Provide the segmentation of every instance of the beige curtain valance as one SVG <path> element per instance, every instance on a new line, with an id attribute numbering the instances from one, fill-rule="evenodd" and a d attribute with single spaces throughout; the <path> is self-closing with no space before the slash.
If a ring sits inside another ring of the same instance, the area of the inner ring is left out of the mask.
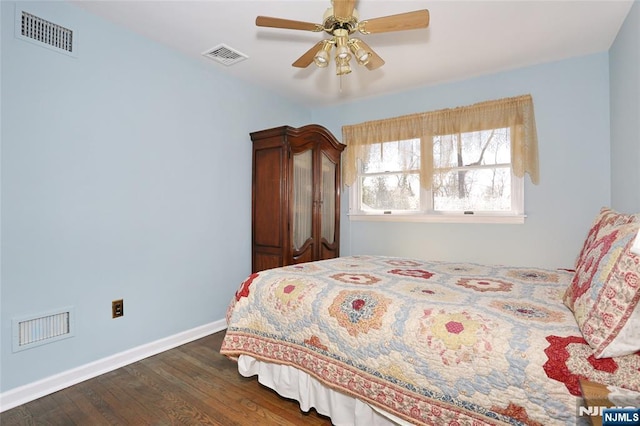
<path id="1" fill-rule="evenodd" d="M 417 138 L 421 138 L 423 171 L 421 185 L 430 187 L 433 172 L 432 149 L 432 136 L 445 135 L 507 127 L 511 127 L 511 163 L 516 176 L 521 177 L 528 173 L 533 184 L 537 184 L 539 180 L 537 137 L 532 97 L 528 95 L 515 97 L 483 102 L 467 106 L 414 114 L 388 119 L 365 122 L 360 124 L 343 126 L 342 130 L 343 142 L 347 145 L 343 173 L 344 184 L 352 185 L 356 180 L 358 159 L 367 158 L 369 149 L 372 144 Z"/>

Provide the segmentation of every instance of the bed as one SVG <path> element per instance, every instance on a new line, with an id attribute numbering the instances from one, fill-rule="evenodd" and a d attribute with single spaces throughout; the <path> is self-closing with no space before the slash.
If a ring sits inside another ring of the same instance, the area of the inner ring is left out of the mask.
<path id="1" fill-rule="evenodd" d="M 252 274 L 240 285 L 227 310 L 228 329 L 220 352 L 238 362 L 239 372 L 246 376 L 257 375 L 260 382 L 286 397 L 298 400 L 304 412 L 313 407 L 337 425 L 431 424 L 516 425 L 588 424 L 588 417 L 578 408 L 583 404 L 579 380 L 586 379 L 634 394 L 640 391 L 640 308 L 636 309 L 640 295 L 640 256 L 631 252 L 640 217 L 620 214 L 604 207 L 593 223 L 574 269 L 548 269 L 434 261 L 382 256 L 349 256 L 276 268 Z"/>

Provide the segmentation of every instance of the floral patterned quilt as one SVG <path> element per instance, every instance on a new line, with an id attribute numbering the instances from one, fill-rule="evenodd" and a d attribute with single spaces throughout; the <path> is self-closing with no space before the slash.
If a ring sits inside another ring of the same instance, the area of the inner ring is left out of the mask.
<path id="1" fill-rule="evenodd" d="M 573 275 L 571 271 L 426 261 L 391 257 L 353 256 L 282 267 L 253 274 L 242 283 L 230 305 L 227 314 L 228 327 L 221 351 L 232 359 L 245 354 L 264 361 L 295 366 L 313 376 L 329 387 L 367 402 L 415 424 L 483 424 L 576 425 L 578 414 L 581 394 L 578 379 L 582 377 L 601 383 L 629 388 L 640 387 L 640 353 L 618 358 L 597 359 L 582 337 L 572 313 L 562 304 L 562 296 Z"/>

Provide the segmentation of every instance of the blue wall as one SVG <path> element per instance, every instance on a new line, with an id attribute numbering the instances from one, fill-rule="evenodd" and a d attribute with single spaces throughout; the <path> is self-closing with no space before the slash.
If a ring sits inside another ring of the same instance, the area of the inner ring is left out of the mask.
<path id="1" fill-rule="evenodd" d="M 133 347 L 224 318 L 226 307 L 239 283 L 250 273 L 251 144 L 248 132 L 284 124 L 301 125 L 309 123 L 311 114 L 271 93 L 225 77 L 211 60 L 195 61 L 62 2 L 20 2 L 26 11 L 75 30 L 78 56 L 74 58 L 14 37 L 14 3 L 2 1 L 2 158 L 1 385 L 1 392 Z M 11 350 L 11 318 L 38 313 L 74 305 L 76 310 L 76 337 L 16 353 Z M 111 300 L 124 298 L 125 317 L 115 320 L 111 318 Z"/>
<path id="2" fill-rule="evenodd" d="M 343 210 L 342 251 L 357 254 L 399 255 L 429 259 L 553 267 L 572 267 L 591 222 L 601 207 L 610 204 L 609 78 L 607 53 L 601 53 L 433 87 L 337 107 L 315 110 L 313 118 L 339 135 L 343 124 L 353 124 L 368 120 L 471 104 L 481 101 L 530 93 L 534 101 L 539 141 L 540 163 L 540 185 L 532 185 L 528 176 L 525 180 L 525 212 L 528 216 L 524 225 L 506 224 L 502 225 L 466 224 L 351 222 L 346 217 L 346 204 Z"/>
<path id="3" fill-rule="evenodd" d="M 612 206 L 620 211 L 629 212 L 640 212 L 640 1 L 636 0 L 610 51 L 611 99 Z"/>

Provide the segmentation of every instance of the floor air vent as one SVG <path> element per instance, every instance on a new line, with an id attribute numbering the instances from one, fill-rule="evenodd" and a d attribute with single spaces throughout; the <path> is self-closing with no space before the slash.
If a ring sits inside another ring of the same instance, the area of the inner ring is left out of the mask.
<path id="1" fill-rule="evenodd" d="M 14 352 L 37 346 L 73 336 L 73 309 L 68 308 L 60 311 L 50 312 L 34 316 L 18 318 L 13 318 L 13 348 Z"/>
<path id="2" fill-rule="evenodd" d="M 226 45 L 221 44 L 202 53 L 205 56 L 216 61 L 228 66 L 235 64 L 244 60 L 248 58 L 248 56 Z"/>
<path id="3" fill-rule="evenodd" d="M 18 36 L 25 40 L 34 42 L 42 46 L 47 47 L 60 52 L 70 54 L 74 57 L 74 38 L 72 30 L 39 17 L 24 11 L 20 11 L 20 15 L 16 14 L 16 32 Z"/>

